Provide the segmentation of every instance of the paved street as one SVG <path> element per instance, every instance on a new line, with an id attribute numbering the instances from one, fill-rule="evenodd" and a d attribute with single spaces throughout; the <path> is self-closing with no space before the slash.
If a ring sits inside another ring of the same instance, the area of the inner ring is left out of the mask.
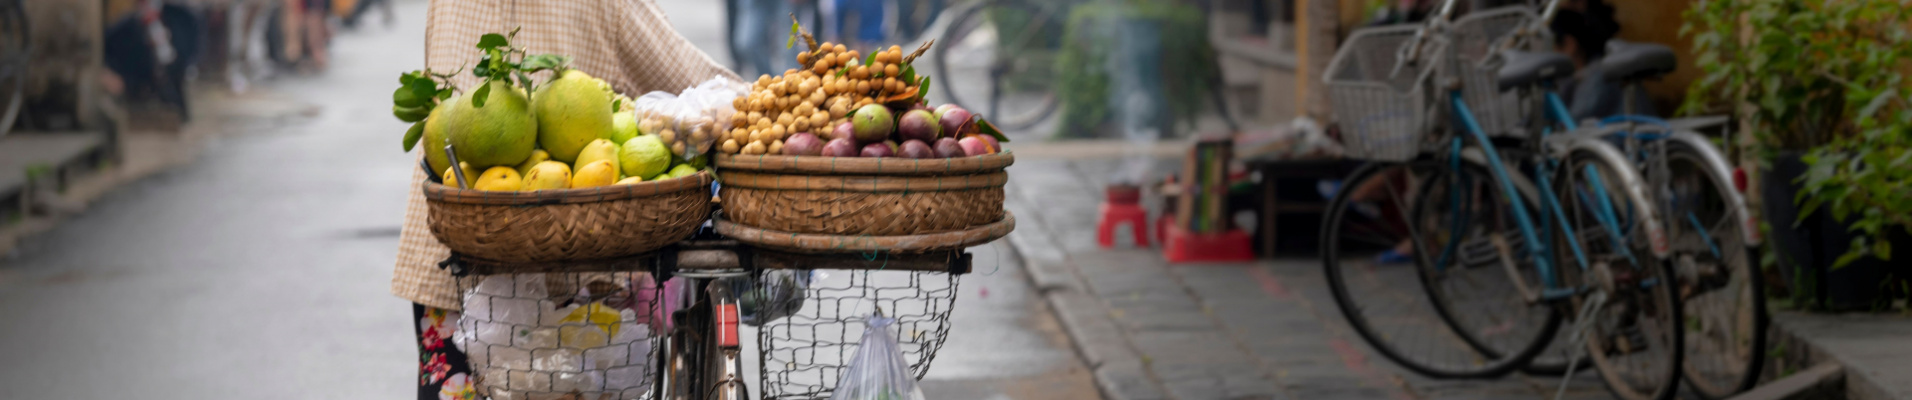
<path id="1" fill-rule="evenodd" d="M 28 241 L 0 266 L 0 357 L 10 364 L 0 375 L 0 399 L 250 399 L 254 398 L 373 399 L 405 398 L 417 381 L 418 357 L 408 303 L 387 293 L 413 155 L 398 152 L 404 125 L 388 116 L 393 75 L 422 65 L 423 1 L 401 1 L 401 24 L 390 30 L 375 25 L 339 36 L 334 46 L 334 69 L 318 75 L 286 77 L 255 86 L 253 92 L 204 102 L 195 123 L 222 128 L 195 163 L 119 188 L 52 232 Z M 1005 242 L 976 249 L 976 273 L 963 279 L 951 319 L 954 327 L 923 385 L 933 399 L 1097 399 L 1088 373 Z M 724 61 L 721 2 L 662 1 L 675 24 L 698 45 Z"/>

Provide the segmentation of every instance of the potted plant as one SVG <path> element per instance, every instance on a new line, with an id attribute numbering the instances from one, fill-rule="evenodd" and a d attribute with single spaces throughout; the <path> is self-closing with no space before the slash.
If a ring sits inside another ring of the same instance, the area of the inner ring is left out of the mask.
<path id="1" fill-rule="evenodd" d="M 1908 13 L 1897 0 L 1711 0 L 1696 3 L 1687 13 L 1682 33 L 1691 39 L 1697 63 L 1706 75 L 1690 87 L 1683 112 L 1691 114 L 1733 110 L 1754 140 L 1749 146 L 1762 162 L 1761 196 L 1770 244 L 1783 271 L 1791 273 L 1795 297 L 1833 310 L 1873 307 L 1881 287 L 1893 281 L 1888 264 L 1895 250 L 1912 244 L 1912 140 L 1912 82 L 1902 78 L 1912 61 L 1912 33 L 1907 30 Z"/>

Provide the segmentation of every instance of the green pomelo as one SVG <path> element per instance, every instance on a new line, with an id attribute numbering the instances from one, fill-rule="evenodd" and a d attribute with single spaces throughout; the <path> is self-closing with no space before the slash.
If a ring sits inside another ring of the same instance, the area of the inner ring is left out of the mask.
<path id="1" fill-rule="evenodd" d="M 569 163 L 576 161 L 579 152 L 595 139 L 611 139 L 613 130 L 611 102 L 614 95 L 605 83 L 578 70 L 568 70 L 559 77 L 537 88 L 531 99 L 537 118 L 538 143 L 549 153 L 553 159 Z"/>
<path id="2" fill-rule="evenodd" d="M 443 150 L 447 143 L 446 132 L 447 118 L 441 118 L 442 113 L 453 104 L 463 99 L 463 95 L 455 95 L 436 106 L 428 115 L 422 137 L 423 151 L 431 171 L 446 171 L 450 166 L 449 158 Z"/>
<path id="3" fill-rule="evenodd" d="M 460 160 L 480 169 L 495 166 L 516 166 L 529 158 L 537 143 L 537 124 L 528 102 L 521 92 L 503 82 L 492 82 L 484 106 L 476 107 L 467 99 L 451 102 L 444 116 L 448 117 L 446 133 Z"/>

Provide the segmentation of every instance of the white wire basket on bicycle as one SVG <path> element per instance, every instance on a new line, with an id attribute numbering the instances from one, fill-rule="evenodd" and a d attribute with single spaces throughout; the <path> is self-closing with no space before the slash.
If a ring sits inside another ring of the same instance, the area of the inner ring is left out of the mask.
<path id="1" fill-rule="evenodd" d="M 1341 129 L 1341 138 L 1347 158 L 1382 161 L 1403 161 L 1416 157 L 1427 131 L 1430 100 L 1426 83 L 1435 69 L 1436 62 L 1421 62 L 1396 68 L 1404 47 L 1416 38 L 1421 25 L 1397 25 L 1357 30 L 1348 38 L 1327 67 L 1324 81 L 1331 106 Z M 1431 37 L 1422 54 L 1440 55 L 1440 41 Z"/>
<path id="2" fill-rule="evenodd" d="M 665 332 L 664 316 L 659 310 L 660 287 L 647 272 L 572 272 L 484 275 L 461 279 L 465 305 L 453 343 L 466 352 L 478 393 L 494 400 L 547 398 L 652 399 L 656 370 L 652 364 L 661 342 L 653 332 Z"/>
<path id="3" fill-rule="evenodd" d="M 793 314 L 767 322 L 758 329 L 762 399 L 828 399 L 859 346 L 866 319 L 879 308 L 885 316 L 897 319 L 893 327 L 913 377 L 921 379 L 948 336 L 959 276 L 950 273 L 889 270 L 856 271 L 848 270 L 824 270 L 808 282 L 802 305 Z"/>
<path id="4" fill-rule="evenodd" d="M 1532 7 L 1522 5 L 1496 8 L 1469 13 L 1454 21 L 1449 28 L 1452 55 L 1448 69 L 1443 75 L 1459 76 L 1462 85 L 1463 97 L 1484 132 L 1491 136 L 1526 136 L 1521 128 L 1525 123 L 1523 117 L 1533 114 L 1524 111 L 1525 107 L 1534 103 L 1524 101 L 1516 91 L 1501 92 L 1497 80 L 1499 63 L 1484 63 L 1518 29 L 1526 28 L 1539 19 Z M 1545 29 L 1538 29 L 1521 42 L 1512 44 L 1511 49 L 1526 51 L 1552 51 L 1551 34 Z"/>

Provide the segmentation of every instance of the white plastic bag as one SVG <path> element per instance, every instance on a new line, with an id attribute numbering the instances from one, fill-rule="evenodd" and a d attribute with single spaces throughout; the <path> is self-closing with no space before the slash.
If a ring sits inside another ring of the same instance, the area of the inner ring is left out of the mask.
<path id="1" fill-rule="evenodd" d="M 899 345 L 891 330 L 896 320 L 876 314 L 869 318 L 858 350 L 849 361 L 849 366 L 843 373 L 832 395 L 830 400 L 927 400 L 917 385 Z"/>

